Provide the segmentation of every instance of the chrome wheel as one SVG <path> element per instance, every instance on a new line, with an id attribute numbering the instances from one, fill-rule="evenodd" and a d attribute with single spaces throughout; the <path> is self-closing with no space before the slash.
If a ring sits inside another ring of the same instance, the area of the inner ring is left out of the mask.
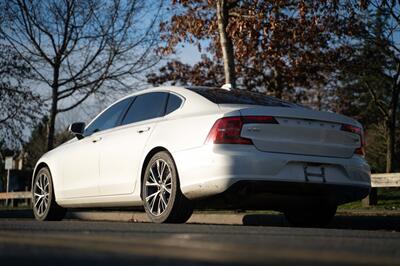
<path id="1" fill-rule="evenodd" d="M 151 166 L 148 174 L 145 181 L 145 200 L 149 210 L 153 215 L 158 216 L 162 214 L 166 209 L 169 203 L 172 191 L 172 174 L 170 166 L 162 159 L 157 159 Z"/>
<path id="2" fill-rule="evenodd" d="M 35 184 L 34 187 L 34 200 L 33 204 L 36 211 L 39 216 L 43 216 L 48 208 L 50 201 L 50 183 L 49 178 L 46 174 L 42 173 L 41 173 L 37 179 Z"/>

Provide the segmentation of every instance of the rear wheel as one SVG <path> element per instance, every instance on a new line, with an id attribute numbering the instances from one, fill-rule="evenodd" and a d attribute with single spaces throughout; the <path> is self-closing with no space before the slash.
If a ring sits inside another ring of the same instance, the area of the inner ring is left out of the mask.
<path id="1" fill-rule="evenodd" d="M 46 220 L 53 221 L 61 220 L 65 217 L 66 209 L 58 205 L 55 201 L 54 191 L 51 174 L 48 168 L 44 167 L 39 170 L 35 177 L 33 184 L 32 192 L 32 196 L 33 212 L 36 219 L 42 221 Z"/>
<path id="2" fill-rule="evenodd" d="M 189 219 L 193 211 L 192 203 L 181 193 L 178 175 L 176 169 L 173 159 L 168 153 L 163 151 L 154 155 L 149 162 L 146 168 L 142 185 L 142 195 L 144 207 L 147 214 L 151 221 L 157 223 L 184 223 Z"/>
<path id="3" fill-rule="evenodd" d="M 325 206 L 313 207 L 309 207 L 297 209 L 288 210 L 284 212 L 286 218 L 292 226 L 307 227 L 324 227 L 328 225 L 332 220 L 335 215 L 338 206 L 332 205 L 327 205 Z"/>

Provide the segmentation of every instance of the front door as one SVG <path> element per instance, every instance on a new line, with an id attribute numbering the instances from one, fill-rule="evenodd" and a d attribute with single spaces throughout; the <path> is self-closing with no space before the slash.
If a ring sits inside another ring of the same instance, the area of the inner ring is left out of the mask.
<path id="1" fill-rule="evenodd" d="M 133 98 L 128 98 L 120 101 L 108 108 L 92 121 L 85 130 L 84 138 L 65 145 L 70 145 L 65 147 L 65 157 L 63 157 L 63 197 L 68 198 L 76 198 L 98 196 L 100 195 L 99 185 L 100 173 L 100 164 L 99 166 L 101 144 L 104 140 L 104 134 L 110 131 L 120 123 Z"/>
<path id="2" fill-rule="evenodd" d="M 93 135 L 66 145 L 68 145 L 64 148 L 63 165 L 63 197 L 68 198 L 75 198 L 95 196 L 99 194 L 98 182 L 99 174 L 99 167 L 98 160 L 99 162 L 98 147 L 98 136 Z"/>

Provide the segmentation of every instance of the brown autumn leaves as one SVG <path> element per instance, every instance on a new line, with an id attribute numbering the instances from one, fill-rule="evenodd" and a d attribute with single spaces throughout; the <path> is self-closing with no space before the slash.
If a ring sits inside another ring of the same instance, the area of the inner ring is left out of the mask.
<path id="1" fill-rule="evenodd" d="M 361 28 L 356 13 L 360 9 L 359 2 L 327 1 L 228 1 L 229 23 L 227 27 L 227 32 L 233 43 L 236 68 L 237 83 L 248 89 L 268 90 L 267 92 L 278 97 L 291 98 L 300 96 L 305 93 L 301 88 L 318 86 L 329 82 L 330 75 L 335 69 L 351 51 L 348 41 Z M 165 54 L 173 53 L 178 44 L 186 42 L 196 45 L 203 54 L 202 61 L 192 66 L 188 66 L 176 61 L 170 62 L 164 67 L 160 69 L 162 73 L 149 76 L 149 82 L 156 84 L 160 84 L 170 80 L 199 85 L 213 81 L 215 86 L 223 83 L 223 74 L 217 65 L 221 66 L 221 53 L 216 15 L 216 1 L 176 0 L 172 5 L 179 11 L 168 20 L 163 23 L 161 28 L 165 45 L 159 50 Z M 294 94 L 295 88 L 299 93 Z"/>

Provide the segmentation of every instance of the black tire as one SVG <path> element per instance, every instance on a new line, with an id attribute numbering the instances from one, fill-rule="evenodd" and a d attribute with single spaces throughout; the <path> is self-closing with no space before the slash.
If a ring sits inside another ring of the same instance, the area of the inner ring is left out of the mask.
<path id="1" fill-rule="evenodd" d="M 150 160 L 146 167 L 142 183 L 142 194 L 143 204 L 146 212 L 151 221 L 155 223 L 184 223 L 191 217 L 193 210 L 193 204 L 181 193 L 178 175 L 175 164 L 170 154 L 164 151 L 155 154 Z M 165 168 L 161 167 L 165 162 Z"/>
<path id="2" fill-rule="evenodd" d="M 290 225 L 298 227 L 326 227 L 332 220 L 336 213 L 337 206 L 333 205 L 326 205 L 326 206 L 302 208 L 296 209 L 288 210 L 284 212 L 286 218 L 290 224 Z"/>
<path id="3" fill-rule="evenodd" d="M 51 174 L 47 167 L 42 167 L 38 172 L 35 177 L 33 184 L 32 191 L 32 207 L 35 218 L 40 221 L 58 221 L 63 219 L 67 210 L 58 205 L 55 200 L 54 191 Z M 40 197 L 37 195 L 45 195 Z"/>

